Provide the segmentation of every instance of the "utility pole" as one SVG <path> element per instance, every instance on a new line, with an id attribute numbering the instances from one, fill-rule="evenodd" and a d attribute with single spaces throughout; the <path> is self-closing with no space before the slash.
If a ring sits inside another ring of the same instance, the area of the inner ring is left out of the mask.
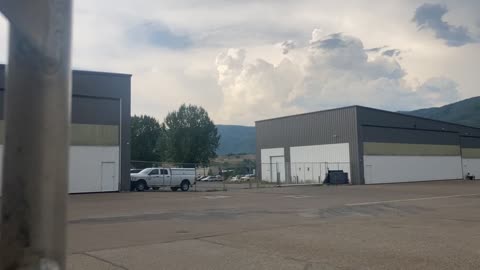
<path id="1" fill-rule="evenodd" d="M 10 22 L 9 52 L 6 76 L 5 119 L 5 145 L 3 163 L 3 190 L 1 216 L 0 251 L 0 270 L 34 269 L 65 270 L 66 236 L 66 201 L 68 178 L 68 156 L 70 140 L 71 82 L 71 46 L 72 0 L 0 0 L 0 10 Z"/>

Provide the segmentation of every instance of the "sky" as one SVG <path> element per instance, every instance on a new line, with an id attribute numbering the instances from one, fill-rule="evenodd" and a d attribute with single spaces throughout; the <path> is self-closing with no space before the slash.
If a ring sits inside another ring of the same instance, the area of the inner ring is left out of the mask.
<path id="1" fill-rule="evenodd" d="M 254 125 L 254 121 L 274 117 L 351 105 L 361 105 L 390 110 L 409 110 L 442 105 L 479 95 L 480 77 L 477 72 L 480 61 L 480 1 L 470 0 L 419 1 L 415 0 L 382 1 L 372 0 L 355 1 L 291 0 L 201 0 L 135 0 L 83 0 L 74 2 L 73 48 L 72 62 L 75 69 L 125 73 L 132 74 L 132 114 L 147 114 L 162 121 L 168 112 L 175 110 L 183 103 L 199 105 L 205 108 L 216 124 Z M 6 20 L 0 17 L 0 62 L 6 63 L 8 27 Z"/>

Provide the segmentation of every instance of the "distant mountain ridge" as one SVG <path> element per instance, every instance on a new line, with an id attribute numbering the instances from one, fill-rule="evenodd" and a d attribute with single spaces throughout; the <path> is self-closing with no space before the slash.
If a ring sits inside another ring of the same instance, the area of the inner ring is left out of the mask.
<path id="1" fill-rule="evenodd" d="M 256 149 L 256 136 L 255 127 L 251 126 L 229 125 L 217 125 L 217 130 L 221 136 L 220 140 L 220 144 L 217 150 L 217 155 L 238 154 L 242 153 L 247 154 L 251 154 L 255 153 Z"/>
<path id="2" fill-rule="evenodd" d="M 478 96 L 453 103 L 440 107 L 435 107 L 422 109 L 406 112 L 401 112 L 407 114 L 422 117 L 454 123 L 459 124 L 476 127 L 480 127 L 480 96 Z"/>
<path id="3" fill-rule="evenodd" d="M 471 126 L 480 128 L 480 96 L 467 99 L 440 107 L 427 108 L 411 111 L 403 111 L 400 113 L 433 119 Z M 251 126 L 227 125 L 217 125 L 217 128 L 221 136 L 220 145 L 217 151 L 217 155 L 236 154 L 244 153 L 247 154 L 251 154 L 255 153 L 256 143 L 255 127 Z"/>

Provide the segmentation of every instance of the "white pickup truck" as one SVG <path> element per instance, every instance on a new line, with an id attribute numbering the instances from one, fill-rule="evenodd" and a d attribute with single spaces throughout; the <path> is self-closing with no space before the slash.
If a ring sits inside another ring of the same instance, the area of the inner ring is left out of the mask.
<path id="1" fill-rule="evenodd" d="M 196 173 L 195 168 L 146 168 L 139 172 L 131 174 L 131 190 L 143 191 L 151 188 L 156 190 L 162 187 L 169 187 L 173 191 L 177 191 L 179 188 L 183 191 L 188 191 L 191 186 L 195 183 Z"/>

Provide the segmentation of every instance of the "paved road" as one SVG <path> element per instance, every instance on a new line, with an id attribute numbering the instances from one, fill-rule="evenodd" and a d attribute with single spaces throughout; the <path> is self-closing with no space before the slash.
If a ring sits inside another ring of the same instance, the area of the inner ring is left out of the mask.
<path id="1" fill-rule="evenodd" d="M 69 205 L 69 252 L 68 269 L 129 269 L 133 270 L 154 269 L 376 269 L 480 269 L 480 182 L 462 181 L 439 182 L 361 186 L 269 188 L 251 190 L 245 189 L 223 192 L 160 192 L 71 195 Z"/>

